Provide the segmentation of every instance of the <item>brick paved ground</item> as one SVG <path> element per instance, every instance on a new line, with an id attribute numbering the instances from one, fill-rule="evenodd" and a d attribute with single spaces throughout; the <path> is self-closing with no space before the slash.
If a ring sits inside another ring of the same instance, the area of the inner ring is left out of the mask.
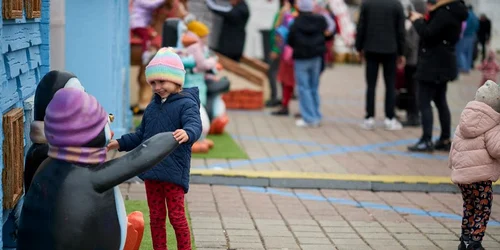
<path id="1" fill-rule="evenodd" d="M 459 194 L 431 193 L 350 191 L 330 190 L 265 189 L 260 188 L 198 185 L 192 185 L 187 198 L 195 240 L 199 249 L 354 249 L 358 250 L 367 249 L 456 249 L 460 230 L 461 199 Z M 321 83 L 322 107 L 325 118 L 324 126 L 314 129 L 296 129 L 293 117 L 270 117 L 267 111 L 249 112 L 231 111 L 228 130 L 249 155 L 250 161 L 214 159 L 193 159 L 192 168 L 232 169 L 343 173 L 359 174 L 422 175 L 449 176 L 449 171 L 446 165 L 447 154 L 414 154 L 406 152 L 406 145 L 414 142 L 421 132 L 419 128 L 400 131 L 386 131 L 381 128 L 371 131 L 361 130 L 358 125 L 364 114 L 364 81 L 361 67 L 339 65 L 334 69 L 326 72 Z M 455 126 L 462 108 L 473 99 L 479 76 L 475 73 L 449 85 L 449 101 L 452 113 L 453 126 Z M 484 244 L 488 249 L 500 249 L 500 223 L 491 222 Z M 141 184 L 123 184 L 123 192 L 127 199 L 145 199 L 144 189 Z M 377 111 L 379 121 L 383 119 L 384 84 L 379 80 Z M 492 218 L 500 222 L 500 201 L 495 200 Z M 291 109 L 297 112 L 297 105 L 294 101 Z"/>
<path id="2" fill-rule="evenodd" d="M 339 65 L 325 72 L 321 81 L 322 110 L 324 117 L 324 123 L 322 127 L 314 129 L 295 128 L 293 117 L 273 117 L 268 114 L 270 110 L 249 112 L 239 111 L 230 111 L 230 123 L 227 130 L 233 135 L 250 156 L 250 164 L 239 160 L 207 159 L 193 159 L 192 164 L 193 168 L 228 169 L 267 171 L 285 171 L 318 172 L 381 175 L 418 175 L 445 176 L 450 174 L 446 164 L 447 154 L 437 153 L 431 155 L 406 152 L 406 145 L 415 142 L 421 134 L 421 128 L 411 128 L 400 131 L 386 131 L 382 128 L 378 128 L 374 131 L 361 130 L 358 125 L 364 116 L 364 96 L 365 86 L 362 66 Z M 468 101 L 473 100 L 479 77 L 475 72 L 449 85 L 449 100 L 454 128 L 462 109 Z M 384 85 L 380 78 L 377 91 L 377 119 L 381 123 L 383 119 Z M 434 135 L 439 136 L 439 124 L 436 117 L 435 121 L 436 127 Z M 297 112 L 297 102 L 293 101 L 292 106 L 293 113 Z M 323 152 L 330 149 L 330 153 Z"/>
<path id="3" fill-rule="evenodd" d="M 359 191 L 269 189 L 245 187 L 214 186 L 204 185 L 192 185 L 187 197 L 187 201 L 192 221 L 192 229 L 198 250 L 249 249 L 300 249 L 304 250 L 341 249 L 354 249 L 358 250 L 371 249 L 382 250 L 411 249 L 456 249 L 460 232 L 461 197 L 457 194 L 430 193 L 432 194 L 404 192 L 400 193 Z M 492 221 L 483 244 L 488 249 L 500 249 L 500 223 Z M 143 184 L 122 184 L 122 192 L 127 199 L 145 199 Z M 500 222 L 500 201 L 494 201 L 492 218 Z"/>

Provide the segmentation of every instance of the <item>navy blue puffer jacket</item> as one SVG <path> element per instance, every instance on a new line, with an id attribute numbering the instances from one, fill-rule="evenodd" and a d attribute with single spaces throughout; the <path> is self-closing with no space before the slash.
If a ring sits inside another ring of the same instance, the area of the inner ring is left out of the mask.
<path id="1" fill-rule="evenodd" d="M 191 148 L 193 143 L 198 140 L 201 135 L 202 128 L 200 114 L 200 104 L 198 87 L 193 88 L 185 88 L 181 93 L 169 95 L 164 103 L 161 102 L 161 97 L 155 94 L 154 98 L 145 110 L 141 124 L 135 133 L 124 134 L 118 141 L 120 147 L 118 151 L 129 151 L 140 145 L 144 141 L 158 133 L 163 132 L 172 132 L 178 129 L 184 129 L 187 133 L 189 137 L 189 141 L 181 145 L 160 163 L 151 169 L 138 176 L 144 180 L 155 180 L 173 183 L 182 186 L 187 194 L 189 187 L 190 166 L 191 158 Z"/>

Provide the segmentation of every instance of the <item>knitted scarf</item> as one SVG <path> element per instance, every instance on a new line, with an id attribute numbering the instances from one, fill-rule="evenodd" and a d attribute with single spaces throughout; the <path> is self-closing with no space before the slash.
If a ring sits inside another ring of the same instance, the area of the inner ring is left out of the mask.
<path id="1" fill-rule="evenodd" d="M 79 147 L 57 147 L 50 145 L 49 146 L 48 156 L 52 158 L 67 161 L 76 163 L 93 164 L 97 164 L 105 162 L 106 158 L 106 148 L 101 148 Z"/>

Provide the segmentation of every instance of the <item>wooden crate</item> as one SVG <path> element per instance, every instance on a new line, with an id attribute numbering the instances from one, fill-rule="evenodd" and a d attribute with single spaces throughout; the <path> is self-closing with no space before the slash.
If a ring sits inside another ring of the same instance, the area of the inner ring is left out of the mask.
<path id="1" fill-rule="evenodd" d="M 251 110 L 262 109 L 264 106 L 264 99 L 262 91 L 258 91 L 246 89 L 236 90 L 230 91 L 222 96 L 223 101 L 224 100 L 227 109 L 236 109 Z"/>

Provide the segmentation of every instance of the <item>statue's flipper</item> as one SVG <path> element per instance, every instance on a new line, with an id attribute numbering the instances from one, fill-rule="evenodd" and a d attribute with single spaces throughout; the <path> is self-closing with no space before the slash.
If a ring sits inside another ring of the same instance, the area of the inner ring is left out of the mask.
<path id="1" fill-rule="evenodd" d="M 160 162 L 174 150 L 176 149 L 179 144 L 178 143 L 173 136 L 172 132 L 164 132 L 156 135 L 147 140 L 131 151 L 127 154 L 121 157 L 104 163 L 95 168 L 93 168 L 89 171 L 93 171 L 91 179 L 95 190 L 98 192 L 103 192 L 112 188 L 153 167 Z"/>

